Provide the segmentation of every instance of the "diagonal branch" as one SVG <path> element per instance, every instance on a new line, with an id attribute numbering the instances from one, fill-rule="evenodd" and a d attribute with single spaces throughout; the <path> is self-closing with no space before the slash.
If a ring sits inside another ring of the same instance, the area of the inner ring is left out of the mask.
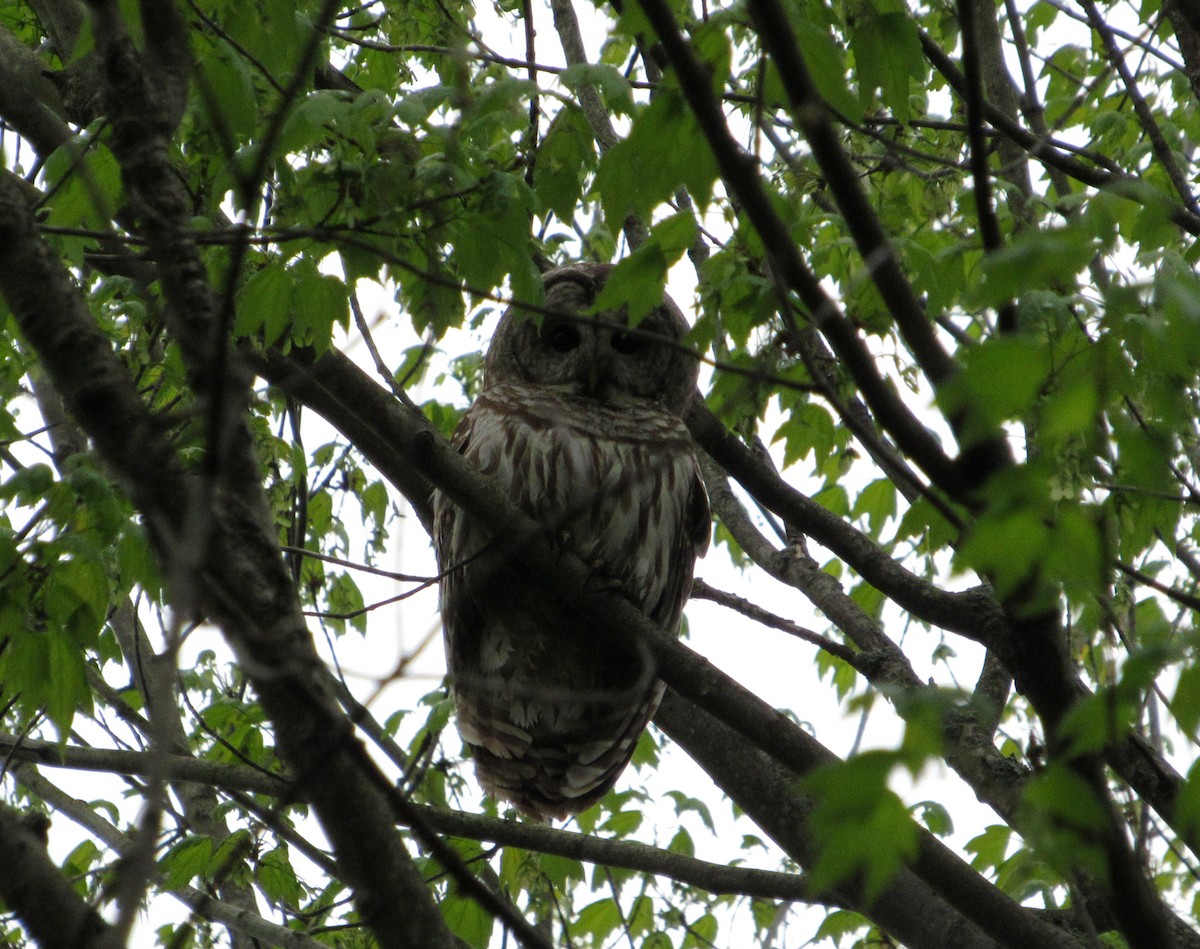
<path id="1" fill-rule="evenodd" d="M 80 949 L 119 949 L 125 944 L 94 908 L 84 901 L 50 858 L 45 845 L 34 827 L 12 808 L 0 805 L 0 894 L 7 908 L 13 911 L 28 929 L 34 940 L 47 947 L 68 946 Z"/>
<path id="2" fill-rule="evenodd" d="M 1175 189 L 1188 209 L 1194 213 L 1200 212 L 1186 175 L 1179 166 L 1154 113 L 1139 89 L 1136 78 L 1131 73 L 1112 31 L 1092 0 L 1079 0 L 1090 24 L 1100 38 L 1108 58 L 1120 77 L 1144 132 L 1149 139 L 1155 155 Z"/>
<path id="3" fill-rule="evenodd" d="M 263 918 L 256 909 L 215 898 L 191 886 L 184 885 L 167 891 L 200 917 L 222 925 L 235 935 L 290 949 L 322 949 L 324 944 L 311 937 Z M 71 797 L 26 763 L 15 768 L 14 776 L 20 784 L 59 813 L 63 814 L 102 841 L 118 854 L 126 854 L 136 847 L 132 839 L 82 801 Z M 151 772 L 157 764 L 145 760 L 141 773 Z M 77 945 L 68 940 L 47 945 Z M 155 876 L 161 879 L 161 875 L 155 870 Z"/>
<path id="4" fill-rule="evenodd" d="M 939 442 L 898 398 L 892 386 L 881 376 L 865 343 L 800 255 L 788 228 L 775 209 L 762 182 L 756 161 L 739 147 L 729 129 L 712 88 L 711 76 L 682 36 L 674 16 L 664 0 L 639 0 L 679 80 L 680 86 L 713 153 L 726 186 L 760 236 L 776 275 L 798 296 L 813 323 L 829 341 L 880 422 L 904 452 L 923 469 L 932 482 L 953 496 L 958 493 L 959 475 L 954 463 L 944 453 Z"/>
<path id="5" fill-rule="evenodd" d="M 212 526 L 198 553 L 198 597 L 224 630 L 274 723 L 280 754 L 295 768 L 302 794 L 313 805 L 337 853 L 344 880 L 353 888 L 365 919 L 384 946 L 413 949 L 455 946 L 421 876 L 393 828 L 386 796 L 362 771 L 350 726 L 313 671 L 321 667 L 281 553 L 256 468 L 237 493 L 227 492 L 211 513 Z M 73 415 L 142 512 L 159 555 L 182 543 L 197 544 L 197 538 L 180 537 L 196 487 L 143 402 L 54 251 L 40 237 L 22 193 L 8 174 L 0 175 L 0 288 L 16 320 Z"/>
<path id="6" fill-rule="evenodd" d="M 749 0 L 748 5 L 760 40 L 777 69 L 791 103 L 792 116 L 802 130 L 876 287 L 919 365 L 936 388 L 957 371 L 957 365 L 937 339 L 933 325 L 900 266 L 894 247 L 859 183 L 859 179 L 842 148 L 826 104 L 818 92 L 805 63 L 790 22 L 778 0 Z M 643 0 L 643 6 L 659 4 L 659 0 Z"/>

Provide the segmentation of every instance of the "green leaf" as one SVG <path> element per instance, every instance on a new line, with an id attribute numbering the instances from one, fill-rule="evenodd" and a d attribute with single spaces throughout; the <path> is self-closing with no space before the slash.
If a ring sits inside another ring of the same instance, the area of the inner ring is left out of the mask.
<path id="1" fill-rule="evenodd" d="M 850 513 L 854 517 L 867 516 L 869 529 L 873 536 L 878 536 L 885 522 L 897 512 L 895 481 L 887 478 L 882 478 L 869 483 L 859 494 Z"/>
<path id="2" fill-rule="evenodd" d="M 937 801 L 927 800 L 914 805 L 911 810 L 915 817 L 919 820 L 933 833 L 942 838 L 953 834 L 953 821 L 949 811 L 944 805 Z"/>
<path id="3" fill-rule="evenodd" d="M 564 222 L 573 222 L 582 195 L 585 169 L 592 169 L 597 161 L 593 136 L 581 109 L 569 106 L 558 113 L 538 150 L 534 172 L 534 189 L 541 203 L 552 211 Z"/>
<path id="4" fill-rule="evenodd" d="M 981 519 L 959 549 L 956 560 L 960 567 L 969 567 L 981 574 L 992 578 L 1001 596 L 1005 596 L 1020 587 L 1031 579 L 1044 559 L 1052 532 L 1044 517 L 1035 510 L 1019 509 Z"/>
<path id="5" fill-rule="evenodd" d="M 94 867 L 102 859 L 103 854 L 97 845 L 89 840 L 84 840 L 71 851 L 62 863 L 62 869 L 65 876 L 72 881 L 73 886 L 78 894 L 85 898 L 90 898 L 91 894 L 88 881 Z"/>
<path id="6" fill-rule="evenodd" d="M 680 949 L 708 949 L 717 944 L 719 926 L 717 918 L 710 912 L 705 914 L 689 924 Z"/>
<path id="7" fill-rule="evenodd" d="M 107 226 L 116 210 L 121 191 L 120 168 L 114 156 L 105 145 L 73 138 L 53 152 L 47 159 L 44 172 L 49 188 L 47 224 L 59 227 L 81 227 L 101 230 Z"/>
<path id="8" fill-rule="evenodd" d="M 963 369 L 944 386 L 938 397 L 939 403 L 948 416 L 960 416 L 964 425 L 963 440 L 968 443 L 993 435 L 999 423 L 1020 417 L 1031 410 L 1046 383 L 1050 371 L 1047 348 L 1039 341 L 1025 335 L 994 338 L 965 352 L 961 358 Z"/>
<path id="9" fill-rule="evenodd" d="M 584 86 L 591 86 L 599 91 L 610 110 L 617 115 L 626 115 L 632 112 L 634 104 L 631 83 L 615 66 L 604 63 L 577 63 L 569 66 L 558 77 L 565 87 L 577 94 Z M 589 143 L 595 140 L 588 134 Z M 569 110 L 564 109 L 560 116 Z"/>
<path id="10" fill-rule="evenodd" d="M 365 603 L 360 589 L 351 577 L 343 572 L 333 575 L 329 584 L 326 596 L 330 612 L 337 615 L 327 617 L 327 622 L 335 629 L 342 630 L 346 621 L 342 616 L 349 616 L 349 622 L 352 628 L 361 633 L 365 633 L 367 626 L 367 615 L 364 609 Z"/>
<path id="11" fill-rule="evenodd" d="M 966 851 L 973 855 L 971 865 L 975 868 L 981 870 L 998 868 L 1004 863 L 1007 851 L 1013 832 L 1007 825 L 990 825 L 984 832 L 971 839 L 965 846 Z"/>
<path id="12" fill-rule="evenodd" d="M 612 836 L 617 838 L 626 837 L 633 833 L 642 823 L 644 816 L 641 811 L 621 811 L 614 814 L 601 825 L 601 829 L 606 831 Z"/>
<path id="13" fill-rule="evenodd" d="M 1183 666 L 1180 671 L 1174 694 L 1170 706 L 1171 711 L 1183 732 L 1194 738 L 1200 728 L 1200 664 L 1193 661 Z"/>
<path id="14" fill-rule="evenodd" d="M 867 752 L 846 761 L 824 767 L 805 778 L 804 785 L 817 799 L 810 823 L 819 850 L 811 871 L 812 884 L 816 892 L 823 892 L 855 875 L 862 874 L 868 899 L 878 895 L 899 869 L 916 856 L 917 848 L 917 829 L 903 803 L 885 784 L 896 761 L 894 754 L 883 752 Z"/>
<path id="15" fill-rule="evenodd" d="M 708 145 L 678 89 L 666 87 L 637 116 L 629 136 L 609 149 L 600 160 L 596 181 L 608 227 L 618 233 L 627 215 L 633 214 L 645 220 L 650 219 L 655 208 L 681 186 L 686 187 L 696 203 L 702 207 L 707 205 L 718 170 Z"/>
<path id="16" fill-rule="evenodd" d="M 622 922 L 620 909 L 612 898 L 605 898 L 584 906 L 578 913 L 575 930 L 590 935 L 595 943 L 599 944 L 605 941 Z"/>
<path id="17" fill-rule="evenodd" d="M 1051 524 L 1049 543 L 1042 569 L 1047 576 L 1062 584 L 1067 593 L 1081 602 L 1107 588 L 1110 553 L 1103 530 L 1101 518 L 1095 506 L 1068 504 L 1060 505 Z"/>
<path id="18" fill-rule="evenodd" d="M 174 890 L 184 887 L 205 873 L 209 865 L 213 852 L 211 839 L 206 836 L 189 836 L 172 847 L 160 860 L 160 866 L 165 876 L 164 886 L 169 890 Z"/>
<path id="19" fill-rule="evenodd" d="M 340 119 L 348 118 L 353 107 L 344 94 L 328 90 L 316 90 L 308 94 L 290 111 L 277 140 L 276 151 L 280 154 L 294 154 L 318 143 L 322 144 L 329 135 L 329 127 Z"/>
<path id="20" fill-rule="evenodd" d="M 228 135 L 233 144 L 242 145 L 249 141 L 257 128 L 259 117 L 259 102 L 250 69 L 243 56 L 217 37 L 198 60 L 195 82 L 201 94 L 191 100 L 189 110 L 220 136 Z"/>
<path id="21" fill-rule="evenodd" d="M 870 921 L 860 914 L 849 910 L 836 910 L 827 914 L 818 928 L 813 939 L 814 943 L 820 940 L 827 939 L 833 942 L 835 946 L 840 947 L 842 938 L 859 932 L 870 925 Z"/>
<path id="22" fill-rule="evenodd" d="M 69 733 L 77 708 L 83 705 L 90 713 L 91 707 L 91 692 L 88 684 L 84 657 L 77 643 L 63 633 L 55 632 L 47 636 L 48 682 L 48 692 L 46 696 L 46 713 L 64 740 Z"/>
<path id="23" fill-rule="evenodd" d="M 1003 247 L 990 254 L 984 259 L 981 279 L 969 297 L 969 305 L 995 307 L 1020 298 L 1035 289 L 1060 285 L 1085 268 L 1099 250 L 1099 245 L 1082 225 L 1054 230 L 1023 231 Z"/>
<path id="24" fill-rule="evenodd" d="M 869 107 L 871 94 L 878 88 L 884 104 L 901 123 L 910 119 L 909 93 L 911 87 L 923 88 L 927 68 L 916 25 L 907 13 L 897 12 L 860 16 L 848 36 L 858 70 L 860 100 L 864 109 Z"/>
<path id="25" fill-rule="evenodd" d="M 681 817 L 685 813 L 691 812 L 697 814 L 710 832 L 716 834 L 716 828 L 709 807 L 703 801 L 686 795 L 678 791 L 668 791 L 666 795 L 674 802 L 676 815 Z"/>
<path id="26" fill-rule="evenodd" d="M 110 586 L 107 573 L 103 565 L 89 558 L 78 556 L 60 560 L 43 585 L 43 602 L 47 615 L 54 620 L 59 631 L 70 630 L 77 648 L 92 646 L 107 615 L 110 592 Z"/>
<path id="27" fill-rule="evenodd" d="M 1194 834 L 1200 831 L 1200 759 L 1192 764 L 1178 794 L 1175 802 L 1177 826 L 1180 832 L 1184 834 Z"/>
<path id="28" fill-rule="evenodd" d="M 541 854 L 539 861 L 540 869 L 554 885 L 561 888 L 565 888 L 569 885 L 582 882 L 585 878 L 584 865 L 576 859 L 549 854 Z"/>
<path id="29" fill-rule="evenodd" d="M 680 827 L 666 848 L 672 852 L 679 853 L 688 857 L 695 857 L 695 846 L 691 836 L 685 828 Z"/>
<path id="30" fill-rule="evenodd" d="M 333 276 L 321 273 L 311 266 L 297 267 L 293 294 L 294 306 L 291 330 L 292 339 L 298 343 L 310 346 L 319 354 L 329 349 L 335 326 L 349 327 L 349 309 L 347 289 L 341 280 Z"/>
<path id="31" fill-rule="evenodd" d="M 454 886 L 442 900 L 439 905 L 443 918 L 451 932 L 475 949 L 487 949 L 495 923 L 494 915 L 487 909 L 481 906 L 478 900 L 473 897 L 461 895 Z"/>
<path id="32" fill-rule="evenodd" d="M 237 296 L 237 313 L 233 330 L 235 336 L 252 336 L 261 333 L 266 343 L 271 344 L 279 340 L 290 325 L 293 318 L 293 301 L 295 286 L 293 274 L 276 262 L 262 268 L 247 281 Z"/>
<path id="33" fill-rule="evenodd" d="M 1102 844 L 1109 818 L 1106 808 L 1087 781 L 1067 764 L 1051 763 L 1027 785 L 1021 800 L 1022 828 L 1026 837 L 1039 853 L 1062 872 L 1069 873 L 1084 867 L 1102 881 L 1107 879 L 1107 863 Z"/>
<path id="34" fill-rule="evenodd" d="M 827 26 L 813 23 L 806 19 L 799 19 L 795 24 L 796 38 L 815 85 L 823 100 L 835 111 L 843 116 L 858 117 L 862 112 L 861 104 L 852 92 L 846 80 L 847 68 L 844 54 L 831 35 Z M 786 96 L 776 92 L 775 101 L 786 101 Z M 769 74 L 777 75 L 772 64 Z"/>
<path id="35" fill-rule="evenodd" d="M 290 862 L 286 845 L 281 845 L 265 852 L 256 863 L 254 877 L 265 896 L 274 904 L 294 909 L 300 906 L 304 897 L 304 891 Z"/>
<path id="36" fill-rule="evenodd" d="M 596 299 L 594 306 L 597 311 L 614 310 L 627 306 L 631 326 L 636 326 L 655 307 L 661 304 L 665 290 L 667 271 L 691 244 L 696 234 L 695 222 L 690 214 L 682 213 L 665 219 L 652 229 L 649 239 L 630 255 L 619 261 Z"/>

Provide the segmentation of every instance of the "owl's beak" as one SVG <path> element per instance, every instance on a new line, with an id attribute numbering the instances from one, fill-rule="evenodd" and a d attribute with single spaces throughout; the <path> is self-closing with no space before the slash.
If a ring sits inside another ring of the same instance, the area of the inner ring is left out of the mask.
<path id="1" fill-rule="evenodd" d="M 612 380 L 615 367 L 615 363 L 611 352 L 599 352 L 588 364 L 584 381 L 585 391 L 588 396 L 593 398 L 603 396 Z"/>

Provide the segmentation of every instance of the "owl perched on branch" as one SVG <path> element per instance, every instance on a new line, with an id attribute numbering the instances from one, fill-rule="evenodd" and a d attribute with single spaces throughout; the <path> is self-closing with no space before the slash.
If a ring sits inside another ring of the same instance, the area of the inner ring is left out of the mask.
<path id="1" fill-rule="evenodd" d="M 697 361 L 677 344 L 689 327 L 669 297 L 630 333 L 624 311 L 586 315 L 613 267 L 581 263 L 556 270 L 544 276 L 547 314 L 539 320 L 512 307 L 503 315 L 487 353 L 482 390 L 455 432 L 454 444 L 484 472 L 503 486 L 519 507 L 546 525 L 548 536 L 592 568 L 595 582 L 623 594 L 665 631 L 676 635 L 691 586 L 694 562 L 707 548 L 710 526 L 708 501 L 682 415 L 695 388 Z M 473 753 L 478 778 L 485 792 L 541 819 L 561 819 L 594 803 L 613 786 L 664 692 L 647 649 L 600 634 L 569 604 L 562 604 L 525 570 L 511 539 L 497 538 L 440 494 L 435 495 L 435 540 L 442 577 L 440 600 L 450 681 L 460 732 Z"/>

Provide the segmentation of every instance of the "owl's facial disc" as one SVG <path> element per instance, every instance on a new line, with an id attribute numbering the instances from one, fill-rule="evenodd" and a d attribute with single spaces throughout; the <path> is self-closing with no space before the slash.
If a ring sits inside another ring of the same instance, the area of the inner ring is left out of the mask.
<path id="1" fill-rule="evenodd" d="M 631 330 L 624 310 L 592 313 L 593 304 L 613 266 L 579 263 L 546 274 L 545 314 L 540 321 L 514 307 L 505 313 L 490 346 L 485 371 L 484 386 L 508 383 L 545 387 L 617 408 L 640 402 L 659 403 L 680 414 L 693 394 L 698 369 L 695 358 L 674 343 L 688 333 L 687 321 L 668 297 Z"/>
<path id="2" fill-rule="evenodd" d="M 562 382 L 575 384 L 579 394 L 598 399 L 606 398 L 622 364 L 645 350 L 645 340 L 620 328 L 624 321 L 608 325 L 559 317 L 548 317 L 543 323 L 539 335 L 541 343 L 561 359 Z"/>

